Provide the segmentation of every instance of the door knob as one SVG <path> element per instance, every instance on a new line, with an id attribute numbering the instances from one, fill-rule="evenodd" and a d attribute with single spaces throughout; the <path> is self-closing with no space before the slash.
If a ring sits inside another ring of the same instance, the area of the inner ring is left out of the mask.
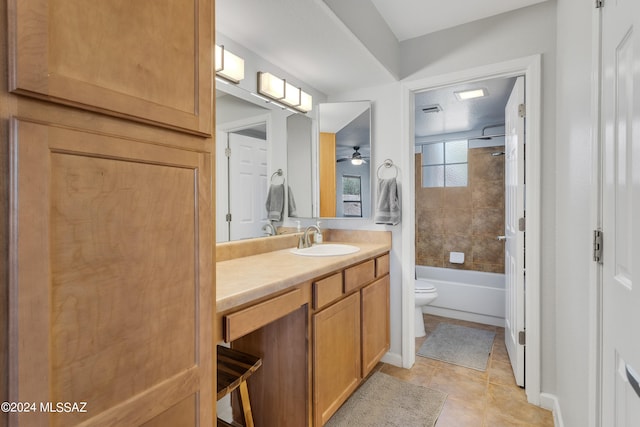
<path id="1" fill-rule="evenodd" d="M 506 240 L 506 236 L 502 235 L 503 236 L 497 236 L 497 240 L 500 241 L 504 241 Z"/>

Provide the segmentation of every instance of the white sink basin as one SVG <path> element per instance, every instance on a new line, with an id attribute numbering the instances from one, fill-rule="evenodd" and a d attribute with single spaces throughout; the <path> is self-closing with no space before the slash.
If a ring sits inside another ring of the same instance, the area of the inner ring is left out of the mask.
<path id="1" fill-rule="evenodd" d="M 329 243 L 325 244 L 319 244 L 306 248 L 299 249 L 297 248 L 292 249 L 291 252 L 297 255 L 306 256 L 313 256 L 317 257 L 322 256 L 330 256 L 343 255 L 350 254 L 358 252 L 360 248 L 352 245 L 342 244 L 332 244 Z"/>

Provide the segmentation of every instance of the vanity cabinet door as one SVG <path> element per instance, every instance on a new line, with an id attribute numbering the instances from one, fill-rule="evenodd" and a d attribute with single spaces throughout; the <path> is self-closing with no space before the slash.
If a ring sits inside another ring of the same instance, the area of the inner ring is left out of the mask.
<path id="1" fill-rule="evenodd" d="M 390 280 L 388 275 L 361 289 L 361 296 L 362 324 L 362 378 L 366 377 L 385 353 L 389 350 L 390 342 Z"/>
<path id="2" fill-rule="evenodd" d="M 328 420 L 357 387 L 361 378 L 360 333 L 360 293 L 356 293 L 319 312 L 313 316 L 313 335 L 314 425 L 319 426 L 325 424 Z"/>

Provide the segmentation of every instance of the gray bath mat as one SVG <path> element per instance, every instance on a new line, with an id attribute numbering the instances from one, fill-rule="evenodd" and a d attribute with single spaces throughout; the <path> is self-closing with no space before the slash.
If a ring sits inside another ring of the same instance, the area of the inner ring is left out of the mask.
<path id="1" fill-rule="evenodd" d="M 495 332 L 479 329 L 445 323 L 440 323 L 423 344 L 417 353 L 420 356 L 431 358 L 482 371 L 486 370 L 488 358 L 492 348 Z"/>
<path id="2" fill-rule="evenodd" d="M 443 407 L 447 395 L 440 391 L 403 381 L 389 375 L 377 371 L 358 389 L 328 421 L 325 427 L 385 427 L 389 426 L 406 427 L 433 427 Z"/>

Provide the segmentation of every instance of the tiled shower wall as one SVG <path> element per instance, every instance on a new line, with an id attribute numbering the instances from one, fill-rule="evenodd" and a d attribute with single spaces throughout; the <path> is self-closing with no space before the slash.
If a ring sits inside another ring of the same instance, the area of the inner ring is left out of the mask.
<path id="1" fill-rule="evenodd" d="M 498 235 L 504 235 L 504 156 L 491 156 L 492 152 L 503 151 L 505 147 L 470 148 L 468 155 L 469 176 L 468 187 L 422 188 L 421 154 L 416 154 L 416 199 L 415 203 L 416 231 L 415 249 L 416 255 L 416 265 L 441 267 L 504 273 L 504 242 L 496 240 Z M 448 255 L 452 251 L 465 253 L 465 264 L 450 264 Z"/>

